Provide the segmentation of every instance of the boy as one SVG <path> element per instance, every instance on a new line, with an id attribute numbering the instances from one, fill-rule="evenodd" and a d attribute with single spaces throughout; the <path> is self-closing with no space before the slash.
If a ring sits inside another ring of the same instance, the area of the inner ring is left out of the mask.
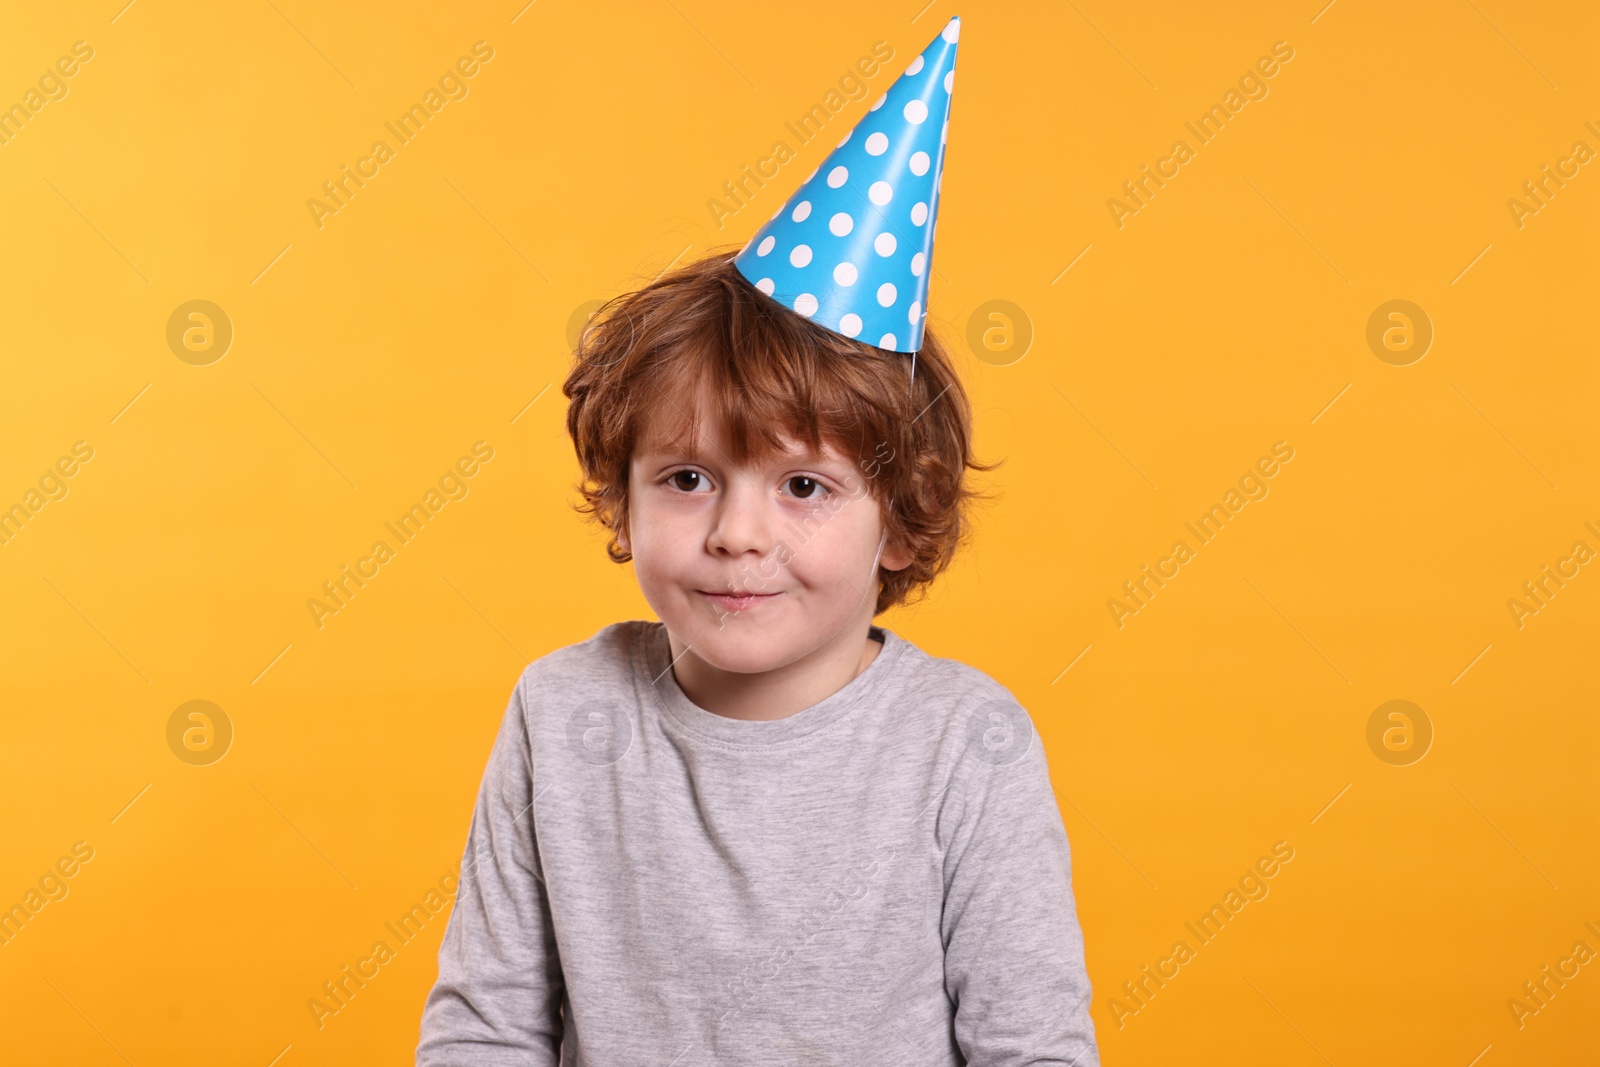
<path id="1" fill-rule="evenodd" d="M 925 328 L 923 305 L 945 132 L 911 129 L 947 112 L 958 24 L 953 20 L 855 131 L 737 257 L 718 250 L 604 307 L 582 336 L 565 390 L 587 512 L 609 530 L 611 559 L 629 561 L 659 622 L 621 621 L 531 664 L 514 689 L 477 796 L 456 900 L 422 1020 L 418 1067 L 612 1065 L 1098 1065 L 1066 837 L 1032 721 L 1007 690 L 978 669 L 926 654 L 872 618 L 917 596 L 947 565 L 967 532 L 965 470 L 992 470 L 970 458 L 970 408 L 942 343 Z M 821 276 L 793 253 L 782 271 L 767 259 L 779 242 L 828 254 Z M 854 245 L 839 239 L 842 213 L 864 232 Z M 882 234 L 896 235 L 900 256 L 884 252 Z"/>

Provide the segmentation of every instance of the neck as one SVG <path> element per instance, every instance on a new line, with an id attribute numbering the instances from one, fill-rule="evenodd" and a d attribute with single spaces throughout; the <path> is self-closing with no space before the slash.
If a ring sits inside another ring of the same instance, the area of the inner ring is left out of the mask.
<path id="1" fill-rule="evenodd" d="M 825 644 L 794 661 L 768 671 L 749 673 L 726 671 L 705 661 L 690 647 L 687 652 L 679 640 L 668 631 L 673 673 L 679 686 L 690 701 L 702 709 L 731 718 L 752 721 L 770 721 L 785 718 L 819 703 L 848 684 L 870 664 L 884 646 L 868 636 L 870 619 L 865 624 L 849 626 Z"/>

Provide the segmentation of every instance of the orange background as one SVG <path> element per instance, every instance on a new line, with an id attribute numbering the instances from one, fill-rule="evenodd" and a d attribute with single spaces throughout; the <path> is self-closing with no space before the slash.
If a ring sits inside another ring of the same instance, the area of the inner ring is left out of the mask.
<path id="1" fill-rule="evenodd" d="M 1594 8 L 1503 3 L 1162 5 L 739 3 L 332 5 L 286 0 L 227 6 L 113 0 L 93 5 L 10 5 L 0 46 L 0 104 L 18 100 L 81 39 L 94 53 L 1 149 L 0 507 L 21 501 L 79 440 L 94 453 L 0 550 L 5 745 L 0 746 L 0 907 L 19 901 L 80 840 L 94 853 L 0 953 L 0 1033 L 14 1058 L 80 1064 L 409 1064 L 445 912 L 319 1029 L 306 1004 L 459 863 L 477 783 L 512 686 L 525 663 L 619 619 L 652 617 L 634 583 L 576 516 L 561 386 L 574 315 L 678 261 L 753 234 L 952 14 L 964 19 L 929 320 L 959 344 L 983 458 L 1005 458 L 973 546 L 922 605 L 879 619 L 929 652 L 975 664 L 1012 689 L 1040 726 L 1070 837 L 1102 1050 L 1106 1063 L 1555 1064 L 1591 1057 L 1600 1027 L 1600 966 L 1590 962 L 1520 1028 L 1506 1002 L 1600 927 L 1595 710 L 1598 573 L 1588 564 L 1520 627 L 1507 602 L 1581 540 L 1598 550 L 1594 291 L 1600 175 L 1592 161 L 1521 225 L 1506 202 L 1583 141 L 1600 150 Z M 494 449 L 467 488 L 319 629 L 306 606 L 480 440 Z M 320 229 L 306 205 L 480 39 L 494 57 Z M 1295 458 L 1120 629 L 1107 605 L 1280 440 Z M 1279 840 L 1295 857 L 1135 1015 L 1112 1002 Z M 1394 298 L 1420 306 L 1436 334 L 1422 359 L 1395 366 L 1367 346 L 1368 317 Z M 881 39 L 896 55 L 808 146 L 784 130 Z M 190 766 L 167 741 L 173 711 L 193 699 L 220 707 L 235 736 L 222 760 Z M 1432 726 L 1431 748 L 1409 766 L 1367 743 L 1368 718 L 1387 700 L 1412 701 Z M 1185 130 L 1281 40 L 1294 57 L 1203 147 Z M 705 202 L 782 138 L 797 157 L 719 230 Z M 200 298 L 222 308 L 231 346 L 179 359 L 166 337 L 173 310 Z M 1184 138 L 1195 156 L 1119 228 L 1106 202 Z M 1001 327 L 1034 334 L 1025 355 L 963 345 L 973 313 L 993 299 L 1016 305 Z"/>

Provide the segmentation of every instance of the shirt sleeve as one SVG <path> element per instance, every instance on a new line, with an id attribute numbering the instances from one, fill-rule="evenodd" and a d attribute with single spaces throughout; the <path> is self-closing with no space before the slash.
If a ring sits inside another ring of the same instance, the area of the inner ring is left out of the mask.
<path id="1" fill-rule="evenodd" d="M 946 812 L 941 815 L 939 832 L 944 841 L 944 907 L 942 917 L 946 988 L 955 1006 L 954 1037 L 969 1067 L 1099 1067 L 1099 1056 L 1089 1009 L 1090 989 L 1072 885 L 1069 845 L 1041 743 L 1025 710 L 1013 702 L 993 701 L 968 716 L 966 746 L 955 770 Z"/>
<path id="2" fill-rule="evenodd" d="M 478 789 L 454 905 L 440 946 L 438 978 L 424 1002 L 416 1067 L 557 1067 L 564 1025 L 559 1014 L 564 985 L 534 832 L 532 757 L 527 718 L 526 677 L 515 687 Z"/>

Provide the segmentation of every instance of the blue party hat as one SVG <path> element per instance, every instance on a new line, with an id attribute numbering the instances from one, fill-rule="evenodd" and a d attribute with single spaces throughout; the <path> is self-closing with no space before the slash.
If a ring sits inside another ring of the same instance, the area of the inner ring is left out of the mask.
<path id="1" fill-rule="evenodd" d="M 922 345 L 930 263 L 944 160 L 960 20 L 954 17 L 807 180 L 734 259 L 735 265 L 756 287 L 783 305 L 835 332 L 894 352 L 917 353 Z"/>

